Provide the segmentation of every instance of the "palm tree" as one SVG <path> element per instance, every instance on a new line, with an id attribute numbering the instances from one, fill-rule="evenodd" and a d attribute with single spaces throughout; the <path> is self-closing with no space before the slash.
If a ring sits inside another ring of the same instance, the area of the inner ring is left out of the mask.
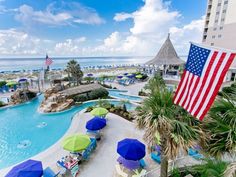
<path id="1" fill-rule="evenodd" d="M 83 73 L 78 62 L 75 60 L 70 60 L 67 64 L 67 66 L 65 70 L 68 74 L 68 78 L 70 79 L 71 77 L 73 81 L 76 81 L 76 83 L 78 86 L 81 81 L 83 76 Z"/>
<path id="2" fill-rule="evenodd" d="M 134 116 L 137 122 L 138 128 L 146 129 L 145 130 L 144 138 L 147 142 L 149 149 L 158 143 L 156 137 L 159 137 L 160 141 L 161 151 L 161 177 L 167 177 L 168 169 L 168 160 L 173 159 L 178 155 L 181 150 L 187 152 L 188 148 L 194 146 L 198 140 L 202 132 L 198 126 L 199 122 L 191 117 L 181 108 L 173 104 L 173 94 L 166 89 L 163 85 L 156 85 L 152 83 L 154 82 L 158 83 L 160 80 L 158 79 L 159 75 L 155 77 L 148 82 L 151 83 L 148 87 L 151 92 L 149 98 L 145 99 L 141 106 L 138 107 Z"/>
<path id="3" fill-rule="evenodd" d="M 205 163 L 200 165 L 197 165 L 192 167 L 192 171 L 196 173 L 201 175 L 201 177 L 222 177 L 227 166 L 227 163 L 223 161 L 217 160 L 205 159 Z M 229 177 L 228 175 L 227 177 Z"/>
<path id="4" fill-rule="evenodd" d="M 224 176 L 227 177 L 235 177 L 236 175 L 236 162 L 232 162 L 234 163 L 229 164 L 227 168 L 224 173 Z"/>
<path id="5" fill-rule="evenodd" d="M 223 93 L 223 97 L 218 97 L 213 106 L 209 112 L 208 117 L 203 124 L 203 128 L 206 133 L 210 138 L 206 141 L 206 145 L 205 147 L 208 153 L 213 156 L 219 158 L 226 154 L 232 155 L 236 153 L 236 107 L 235 96 L 232 96 L 232 93 L 229 97 L 228 95 Z"/>

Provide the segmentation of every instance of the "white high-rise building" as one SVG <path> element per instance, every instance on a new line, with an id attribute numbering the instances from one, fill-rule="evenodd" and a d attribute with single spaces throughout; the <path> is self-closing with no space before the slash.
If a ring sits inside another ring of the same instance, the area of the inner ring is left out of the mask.
<path id="1" fill-rule="evenodd" d="M 208 0 L 208 1 L 205 24 L 203 35 L 203 41 L 202 39 L 203 44 L 207 44 L 208 45 L 227 49 L 236 50 L 236 0 Z M 228 73 L 226 78 L 225 81 L 236 81 L 236 61 L 234 61 L 229 72 Z"/>
<path id="2" fill-rule="evenodd" d="M 203 37 L 203 43 L 213 46 L 221 47 L 229 49 L 236 49 L 236 0 L 208 0 L 208 3 L 206 16 L 205 25 Z"/>

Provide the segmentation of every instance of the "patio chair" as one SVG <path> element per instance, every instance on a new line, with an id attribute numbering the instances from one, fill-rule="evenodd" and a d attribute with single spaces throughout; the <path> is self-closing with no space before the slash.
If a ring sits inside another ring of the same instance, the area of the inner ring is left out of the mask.
<path id="1" fill-rule="evenodd" d="M 46 167 L 48 168 L 44 169 L 43 173 L 43 177 L 57 177 L 60 173 L 61 172 L 55 173 L 54 172 L 50 167 Z"/>
<path id="2" fill-rule="evenodd" d="M 146 160 L 142 159 L 138 162 L 140 162 L 140 166 L 143 168 L 145 168 L 147 166 L 145 161 Z"/>
<path id="3" fill-rule="evenodd" d="M 77 177 L 77 176 L 79 173 L 79 165 L 77 164 L 71 168 L 71 174 L 73 177 Z"/>
<path id="4" fill-rule="evenodd" d="M 156 162 L 160 164 L 161 162 L 161 156 L 156 154 L 152 152 L 151 154 L 151 158 Z"/>
<path id="5" fill-rule="evenodd" d="M 122 177 L 128 177 L 128 174 L 123 171 L 122 170 L 120 167 L 120 165 L 117 165 L 115 166 L 117 174 Z"/>
<path id="6" fill-rule="evenodd" d="M 197 160 L 201 160 L 205 157 L 196 150 L 191 148 L 189 148 L 188 153 L 188 155 L 192 157 Z"/>

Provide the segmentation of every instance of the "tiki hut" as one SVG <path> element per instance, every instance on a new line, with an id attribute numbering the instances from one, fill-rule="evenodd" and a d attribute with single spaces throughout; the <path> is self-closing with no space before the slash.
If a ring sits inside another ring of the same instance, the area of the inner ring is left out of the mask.
<path id="1" fill-rule="evenodd" d="M 156 56 L 151 60 L 146 63 L 146 65 L 162 66 L 166 65 L 168 66 L 170 65 L 175 66 L 184 64 L 185 62 L 179 58 L 172 43 L 170 39 L 170 34 L 168 34 L 168 36 L 165 42 L 160 49 Z"/>

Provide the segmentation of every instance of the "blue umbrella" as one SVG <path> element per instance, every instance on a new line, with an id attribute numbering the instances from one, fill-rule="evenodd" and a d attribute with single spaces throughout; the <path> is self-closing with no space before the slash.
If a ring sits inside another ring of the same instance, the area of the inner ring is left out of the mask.
<path id="1" fill-rule="evenodd" d="M 94 75 L 90 73 L 86 75 L 89 77 L 92 77 Z"/>
<path id="2" fill-rule="evenodd" d="M 120 79 L 124 76 L 119 75 L 116 77 Z"/>
<path id="3" fill-rule="evenodd" d="M 117 150 L 118 154 L 119 154 L 124 158 L 128 160 L 134 160 L 134 161 L 142 159 L 145 155 L 146 154 L 145 149 L 145 145 L 136 139 L 129 139 L 127 138 L 119 142 L 118 143 Z"/>
<path id="4" fill-rule="evenodd" d="M 5 177 L 41 177 L 43 174 L 43 170 L 41 161 L 37 161 L 33 160 L 30 159 L 18 165 L 17 165 L 11 169 Z"/>
<path id="5" fill-rule="evenodd" d="M 106 119 L 98 117 L 94 117 L 93 119 L 89 120 L 86 124 L 86 129 L 94 131 L 99 130 L 105 127 L 106 125 Z"/>
<path id="6" fill-rule="evenodd" d="M 21 82 L 27 82 L 27 79 L 23 78 L 18 80 L 19 84 Z"/>

